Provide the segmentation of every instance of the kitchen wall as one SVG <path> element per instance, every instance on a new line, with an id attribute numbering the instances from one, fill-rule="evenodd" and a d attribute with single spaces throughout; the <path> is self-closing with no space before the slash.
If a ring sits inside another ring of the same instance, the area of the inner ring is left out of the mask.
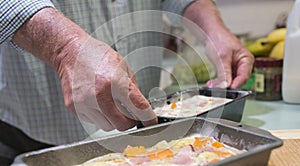
<path id="1" fill-rule="evenodd" d="M 217 6 L 225 23 L 234 34 L 242 34 L 249 33 L 250 37 L 257 37 L 264 36 L 274 28 L 277 17 L 282 13 L 286 12 L 288 13 L 291 9 L 295 1 L 293 0 L 214 0 Z"/>

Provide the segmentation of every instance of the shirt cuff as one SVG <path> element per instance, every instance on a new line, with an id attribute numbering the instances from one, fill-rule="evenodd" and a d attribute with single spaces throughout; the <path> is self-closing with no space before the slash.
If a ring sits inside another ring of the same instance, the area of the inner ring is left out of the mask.
<path id="1" fill-rule="evenodd" d="M 187 7 L 196 0 L 164 0 L 163 5 L 163 11 L 166 11 L 166 15 L 170 21 L 171 25 L 175 27 L 181 27 L 182 25 L 182 15 L 186 7 Z"/>
<path id="2" fill-rule="evenodd" d="M 21 26 L 37 12 L 42 9 L 47 7 L 51 7 L 54 8 L 54 6 L 51 0 L 3 0 L 0 5 L 0 9 L 2 14 L 0 16 L 0 44 L 4 42 L 5 41 L 11 41 L 14 34 Z"/>

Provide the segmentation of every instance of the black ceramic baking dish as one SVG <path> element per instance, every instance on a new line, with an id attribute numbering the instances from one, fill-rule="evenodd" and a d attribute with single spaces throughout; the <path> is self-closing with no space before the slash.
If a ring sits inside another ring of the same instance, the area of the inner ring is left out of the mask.
<path id="1" fill-rule="evenodd" d="M 76 143 L 67 145 L 63 145 L 55 147 L 27 153 L 19 155 L 15 160 L 12 166 L 39 166 L 43 165 L 52 166 L 67 166 L 80 164 L 92 158 L 112 152 L 120 152 L 128 145 L 136 146 L 137 145 L 142 145 L 146 147 L 152 146 L 158 142 L 164 140 L 168 141 L 181 138 L 193 134 L 200 134 L 204 136 L 211 136 L 221 142 L 239 149 L 247 150 L 246 152 L 220 161 L 210 165 L 228 165 L 232 166 L 251 165 L 267 165 L 271 151 L 276 148 L 282 145 L 282 141 L 268 132 L 254 127 L 243 125 L 239 123 L 221 119 L 208 119 L 200 117 L 195 118 L 191 118 L 183 119 L 157 125 L 115 135 L 104 137 L 99 139 Z"/>
<path id="2" fill-rule="evenodd" d="M 237 122 L 241 121 L 247 96 L 251 95 L 251 91 L 247 91 L 236 89 L 226 89 L 212 88 L 200 87 L 202 88 L 185 89 L 187 90 L 177 92 L 167 96 L 167 97 L 158 98 L 150 99 L 149 101 L 153 109 L 157 107 L 161 107 L 172 102 L 173 101 L 177 101 L 186 99 L 196 95 L 200 95 L 212 97 L 219 97 L 223 98 L 232 99 L 232 101 L 218 107 L 212 109 L 200 114 L 196 115 L 197 116 L 213 118 L 218 118 L 225 119 Z M 182 119 L 179 117 L 166 117 L 158 116 L 159 123 L 162 123 L 175 120 L 176 119 Z"/>

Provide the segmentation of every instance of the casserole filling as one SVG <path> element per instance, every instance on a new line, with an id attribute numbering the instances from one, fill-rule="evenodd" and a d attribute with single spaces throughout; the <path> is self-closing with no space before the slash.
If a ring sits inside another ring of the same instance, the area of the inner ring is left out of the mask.
<path id="1" fill-rule="evenodd" d="M 203 137 L 199 135 L 195 135 L 187 137 L 181 139 L 173 140 L 169 142 L 165 141 L 162 141 L 151 147 L 147 148 L 143 146 L 127 146 L 122 153 L 112 153 L 92 159 L 80 165 L 83 166 L 96 166 L 109 165 L 113 166 L 126 165 L 140 165 L 142 166 L 151 165 L 205 165 L 210 164 L 241 153 L 245 152 L 245 150 L 239 150 L 237 149 L 222 143 L 216 140 L 212 137 Z"/>

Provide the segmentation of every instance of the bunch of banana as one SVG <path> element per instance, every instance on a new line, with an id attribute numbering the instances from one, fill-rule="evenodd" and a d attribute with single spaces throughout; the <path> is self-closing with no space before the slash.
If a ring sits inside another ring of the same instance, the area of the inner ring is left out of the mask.
<path id="1" fill-rule="evenodd" d="M 268 56 L 273 58 L 282 59 L 283 59 L 284 55 L 284 41 L 286 33 L 286 28 L 280 28 L 272 31 L 265 37 L 260 38 L 251 43 L 248 43 L 246 46 L 249 51 L 256 56 Z"/>

